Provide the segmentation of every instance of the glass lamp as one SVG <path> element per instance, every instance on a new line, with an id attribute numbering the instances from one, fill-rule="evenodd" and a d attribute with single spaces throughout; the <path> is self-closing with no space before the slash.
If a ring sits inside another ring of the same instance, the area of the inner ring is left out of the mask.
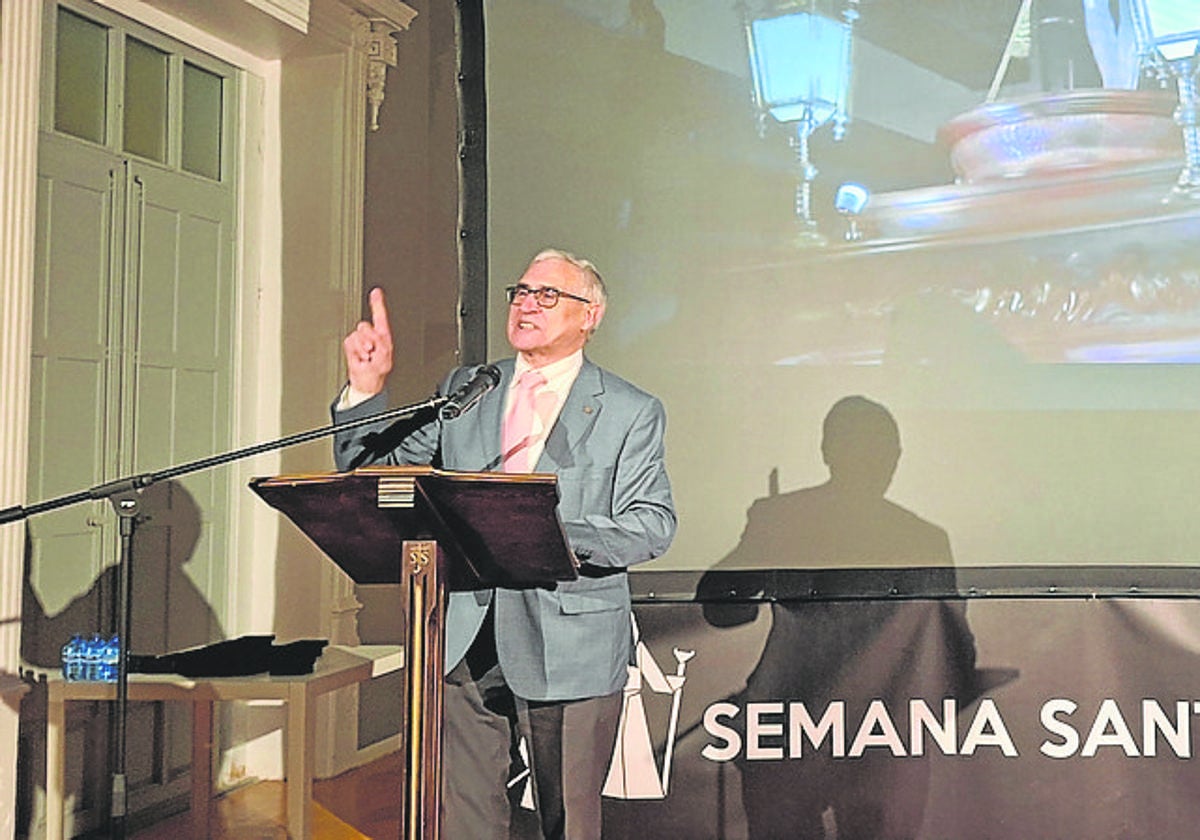
<path id="1" fill-rule="evenodd" d="M 870 194 L 869 190 L 861 184 L 853 182 L 846 182 L 840 186 L 835 194 L 834 206 L 836 211 L 846 220 L 847 228 L 844 238 L 849 242 L 856 242 L 862 240 L 862 232 L 858 226 L 857 221 L 869 200 Z"/>
<path id="2" fill-rule="evenodd" d="M 1182 130 L 1186 161 L 1174 191 L 1195 198 L 1200 196 L 1200 108 L 1197 101 L 1197 50 L 1200 45 L 1200 4 L 1193 0 L 1132 0 L 1131 6 L 1139 51 L 1144 65 L 1154 69 L 1162 80 L 1174 75 L 1177 83 L 1179 102 L 1173 118 Z"/>
<path id="3" fill-rule="evenodd" d="M 777 122 L 795 126 L 789 141 L 794 149 L 797 169 L 795 215 L 801 241 L 807 243 L 824 242 L 811 215 L 811 185 L 817 173 L 809 157 L 809 137 L 822 125 L 832 121 L 835 139 L 841 140 L 848 122 L 849 99 L 852 59 L 852 27 L 858 17 L 857 0 L 849 0 L 842 5 L 838 18 L 818 12 L 816 0 L 773 5 L 754 15 L 741 3 L 760 135 L 764 135 L 768 115 Z"/>

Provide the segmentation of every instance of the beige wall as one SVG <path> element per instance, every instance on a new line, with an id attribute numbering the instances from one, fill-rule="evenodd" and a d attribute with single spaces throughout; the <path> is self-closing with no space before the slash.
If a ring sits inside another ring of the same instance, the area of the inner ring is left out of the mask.
<path id="1" fill-rule="evenodd" d="M 391 72 L 378 131 L 367 134 L 363 288 L 383 287 L 388 297 L 396 345 L 396 368 L 388 386 L 393 405 L 423 400 L 458 360 L 458 190 L 456 61 L 453 5 L 434 0 L 413 3 L 419 14 L 403 38 L 398 67 Z M 363 746 L 398 732 L 401 720 L 402 675 L 394 674 L 361 687 L 359 744 Z M 395 643 L 403 639 L 404 626 L 398 585 L 358 587 L 356 594 L 363 607 L 357 618 L 362 643 Z"/>
<path id="2" fill-rule="evenodd" d="M 397 68 L 391 74 L 379 130 L 367 136 L 363 289 L 380 285 L 388 294 L 396 339 L 396 369 L 389 386 L 394 404 L 424 399 L 456 361 L 458 344 L 456 308 L 458 303 L 457 220 L 458 216 L 456 62 L 453 5 L 426 0 L 412 4 L 420 13 L 405 36 Z"/>

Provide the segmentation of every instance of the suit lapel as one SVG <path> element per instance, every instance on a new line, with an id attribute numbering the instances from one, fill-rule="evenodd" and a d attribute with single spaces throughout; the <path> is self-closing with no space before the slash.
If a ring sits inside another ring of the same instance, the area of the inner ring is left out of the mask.
<path id="1" fill-rule="evenodd" d="M 551 431 L 536 467 L 536 472 L 555 472 L 574 465 L 576 448 L 584 440 L 602 410 L 604 389 L 600 369 L 586 358 Z"/>

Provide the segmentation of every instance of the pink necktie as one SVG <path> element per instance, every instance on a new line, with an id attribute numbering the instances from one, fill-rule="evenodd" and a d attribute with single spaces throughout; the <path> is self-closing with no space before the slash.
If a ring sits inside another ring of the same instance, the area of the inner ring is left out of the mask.
<path id="1" fill-rule="evenodd" d="M 528 370 L 520 377 L 512 406 L 505 420 L 502 433 L 503 471 L 512 473 L 519 472 L 523 473 L 530 472 L 534 465 L 529 463 L 529 448 L 533 441 L 534 419 L 536 415 L 536 406 L 537 390 L 547 383 L 546 377 L 538 370 Z"/>

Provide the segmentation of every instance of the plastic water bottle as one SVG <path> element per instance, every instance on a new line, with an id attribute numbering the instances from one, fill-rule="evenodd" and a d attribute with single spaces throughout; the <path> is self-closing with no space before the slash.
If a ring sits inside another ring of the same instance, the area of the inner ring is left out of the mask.
<path id="1" fill-rule="evenodd" d="M 104 645 L 102 649 L 99 680 L 106 682 L 116 682 L 118 678 L 119 662 L 121 648 L 118 635 L 113 635 Z"/>
<path id="2" fill-rule="evenodd" d="M 101 660 L 105 643 L 99 633 L 95 633 L 85 643 L 83 654 L 83 679 L 87 681 L 100 681 Z"/>
<path id="3" fill-rule="evenodd" d="M 78 637 L 73 637 L 64 643 L 60 650 L 60 661 L 63 679 L 68 681 L 72 680 L 72 668 L 75 655 L 75 641 Z"/>
<path id="4" fill-rule="evenodd" d="M 82 654 L 85 641 L 81 635 L 75 634 L 63 646 L 61 650 L 61 661 L 63 677 L 68 681 L 78 681 L 82 679 Z"/>

